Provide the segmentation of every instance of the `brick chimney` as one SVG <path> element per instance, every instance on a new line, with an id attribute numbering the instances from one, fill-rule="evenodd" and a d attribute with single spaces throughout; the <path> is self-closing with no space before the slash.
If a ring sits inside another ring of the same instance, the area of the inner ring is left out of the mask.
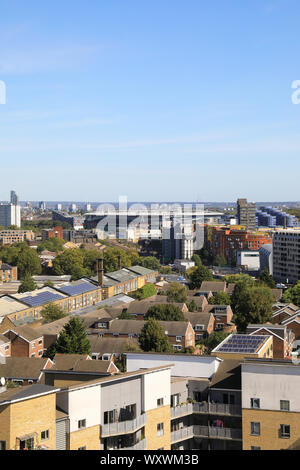
<path id="1" fill-rule="evenodd" d="M 104 283 L 104 273 L 103 262 L 103 258 L 98 258 L 97 262 L 97 266 L 98 282 L 100 287 L 103 287 Z"/>
<path id="2" fill-rule="evenodd" d="M 121 270 L 122 269 L 121 262 L 121 255 L 118 255 L 118 269 Z"/>

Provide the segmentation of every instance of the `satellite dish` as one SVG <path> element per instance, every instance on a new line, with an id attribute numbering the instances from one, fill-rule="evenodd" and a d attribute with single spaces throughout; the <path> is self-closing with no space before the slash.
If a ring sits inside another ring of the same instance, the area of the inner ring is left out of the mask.
<path id="1" fill-rule="evenodd" d="M 4 377 L 2 377 L 1 376 L 0 381 L 1 386 L 5 386 L 6 381 Z"/>

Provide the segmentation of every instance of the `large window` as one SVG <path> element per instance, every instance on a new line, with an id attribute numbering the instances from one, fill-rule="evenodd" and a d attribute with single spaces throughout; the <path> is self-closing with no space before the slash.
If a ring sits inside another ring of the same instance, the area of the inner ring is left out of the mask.
<path id="1" fill-rule="evenodd" d="M 108 424 L 116 422 L 116 410 L 112 410 L 104 412 L 104 424 Z"/>
<path id="2" fill-rule="evenodd" d="M 6 450 L 6 441 L 0 441 L 0 450 Z"/>
<path id="3" fill-rule="evenodd" d="M 49 439 L 49 430 L 44 430 L 46 431 L 42 431 L 41 434 L 41 440 L 45 440 Z"/>

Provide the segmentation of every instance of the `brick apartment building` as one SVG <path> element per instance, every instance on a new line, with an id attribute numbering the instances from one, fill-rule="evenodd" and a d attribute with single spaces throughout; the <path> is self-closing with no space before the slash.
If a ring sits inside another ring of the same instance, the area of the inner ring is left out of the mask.
<path id="1" fill-rule="evenodd" d="M 239 229 L 235 229 L 220 227 L 213 227 L 212 232 L 211 247 L 213 258 L 214 258 L 218 255 L 224 256 L 226 259 L 228 264 L 234 265 L 236 264 L 237 252 L 247 250 L 257 251 L 265 244 L 271 244 L 272 240 L 271 236 L 263 233 L 249 232 Z"/>
<path id="2" fill-rule="evenodd" d="M 16 281 L 18 277 L 18 269 L 16 266 L 12 266 L 6 263 L 3 263 L 1 259 L 0 262 L 0 284 L 12 281 Z"/>

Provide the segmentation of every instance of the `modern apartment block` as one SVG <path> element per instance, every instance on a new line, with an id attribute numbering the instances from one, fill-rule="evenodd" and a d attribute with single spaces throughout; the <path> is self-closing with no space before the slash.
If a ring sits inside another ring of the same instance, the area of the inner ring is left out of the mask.
<path id="1" fill-rule="evenodd" d="M 33 231 L 29 230 L 1 230 L 0 233 L 0 243 L 4 245 L 9 245 L 15 243 L 20 243 L 26 241 L 33 241 L 35 237 L 35 235 Z"/>
<path id="2" fill-rule="evenodd" d="M 19 205 L 15 205 L 10 203 L 8 204 L 0 204 L 0 226 L 4 227 L 8 227 L 12 225 L 14 225 L 18 227 L 21 227 L 21 210 Z"/>
<path id="3" fill-rule="evenodd" d="M 0 395 L 0 448 L 9 450 L 42 448 L 52 450 L 113 450 L 117 449 L 138 450 L 169 450 L 171 446 L 170 423 L 170 407 L 171 385 L 170 373 L 171 365 L 156 367 L 69 385 L 65 387 L 56 387 L 40 384 L 4 391 Z"/>
<path id="4" fill-rule="evenodd" d="M 237 216 L 239 225 L 240 225 L 244 226 L 247 231 L 255 231 L 256 229 L 256 205 L 253 201 L 253 203 L 249 203 L 248 204 L 247 199 L 242 198 L 237 200 Z"/>
<path id="5" fill-rule="evenodd" d="M 247 360 L 241 365 L 242 371 L 242 412 L 243 434 L 243 450 L 275 450 L 300 449 L 300 400 L 299 396 L 300 378 L 300 366 L 288 360 L 284 361 L 276 360 L 268 361 L 263 360 Z"/>
<path id="6" fill-rule="evenodd" d="M 288 283 L 296 283 L 300 278 L 300 232 L 295 230 L 283 230 L 274 233 L 273 238 L 273 277 L 277 282 Z"/>

